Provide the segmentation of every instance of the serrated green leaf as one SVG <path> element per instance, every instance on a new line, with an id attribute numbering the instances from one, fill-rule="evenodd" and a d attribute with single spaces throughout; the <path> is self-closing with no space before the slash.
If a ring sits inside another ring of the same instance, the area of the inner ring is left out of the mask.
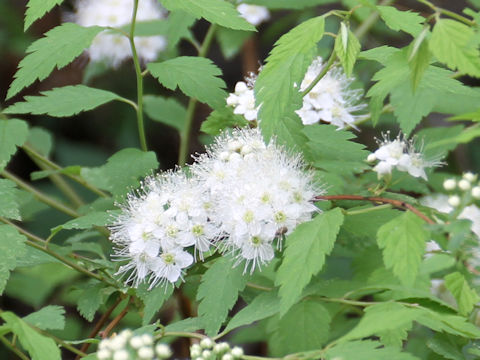
<path id="1" fill-rule="evenodd" d="M 201 131 L 210 135 L 215 136 L 221 133 L 221 131 L 227 128 L 242 127 L 246 126 L 248 122 L 243 116 L 234 114 L 232 108 L 228 107 L 223 107 L 225 108 L 220 108 L 213 111 L 202 124 L 200 129 Z"/>
<path id="2" fill-rule="evenodd" d="M 169 299 L 173 292 L 174 288 L 170 283 L 166 286 L 158 286 L 148 291 L 148 284 L 141 284 L 136 291 L 139 298 L 144 302 L 144 306 L 142 322 L 142 326 L 149 324 L 155 315 L 161 308 L 165 302 L 165 301 Z"/>
<path id="3" fill-rule="evenodd" d="M 26 252 L 26 246 L 25 244 L 26 238 L 17 231 L 13 226 L 7 225 L 0 225 L 0 296 L 4 290 L 11 271 L 17 266 L 17 258 L 21 257 Z"/>
<path id="4" fill-rule="evenodd" d="M 387 26 L 393 30 L 398 31 L 403 31 L 410 34 L 415 37 L 421 32 L 423 28 L 422 24 L 425 20 L 425 18 L 417 13 L 409 11 L 398 11 L 395 7 L 389 6 L 377 6 L 380 15 L 385 22 Z"/>
<path id="5" fill-rule="evenodd" d="M 395 348 L 382 347 L 380 343 L 372 340 L 366 340 L 364 341 L 356 341 L 338 344 L 332 348 L 327 350 L 326 355 L 326 360 L 369 360 L 378 359 L 401 360 L 419 360 L 421 359 L 409 353 L 403 352 L 399 349 Z"/>
<path id="6" fill-rule="evenodd" d="M 350 77 L 358 55 L 360 52 L 361 47 L 360 43 L 354 34 L 346 26 L 342 21 L 341 26 L 341 31 L 337 35 L 335 42 L 334 49 L 345 71 L 347 77 Z"/>
<path id="7" fill-rule="evenodd" d="M 428 45 L 428 40 L 422 37 L 422 34 L 427 34 L 423 31 L 418 38 L 410 45 L 408 63 L 411 70 L 411 79 L 414 92 L 418 87 L 423 76 L 430 63 L 431 55 Z"/>
<path id="8" fill-rule="evenodd" d="M 302 128 L 301 121 L 294 112 L 302 107 L 302 96 L 298 89 L 307 69 L 316 55 L 317 51 L 317 44 L 322 38 L 324 33 L 325 19 L 320 16 L 305 21 L 285 34 L 277 41 L 255 83 L 255 95 L 257 105 L 261 105 L 259 113 L 260 126 L 263 134 L 267 139 L 274 136 L 282 143 L 290 147 L 302 148 L 306 137 L 299 133 Z"/>
<path id="9" fill-rule="evenodd" d="M 408 331 L 410 331 L 412 327 L 412 323 L 407 323 L 402 326 L 395 329 L 391 329 L 383 331 L 379 333 L 381 343 L 385 345 L 385 346 L 389 346 L 397 348 L 402 348 L 403 342 L 407 339 L 408 335 Z"/>
<path id="10" fill-rule="evenodd" d="M 201 318 L 195 317 L 193 318 L 187 318 L 173 323 L 166 326 L 165 329 L 166 332 L 179 332 L 177 331 L 186 332 L 194 332 L 196 331 L 204 328 L 204 326 Z"/>
<path id="11" fill-rule="evenodd" d="M 312 277 L 320 272 L 325 262 L 325 258 L 332 250 L 339 230 L 344 218 L 340 208 L 339 208 L 317 215 L 313 220 L 299 225 L 286 239 L 286 248 L 283 255 L 283 261 L 278 270 L 275 284 L 280 287 L 279 291 L 280 301 L 280 315 L 283 316 L 298 299 L 306 285 L 309 283 Z"/>
<path id="12" fill-rule="evenodd" d="M 18 200 L 17 202 L 18 191 L 14 182 L 6 179 L 0 179 L 0 216 L 8 219 L 21 220 Z"/>
<path id="13" fill-rule="evenodd" d="M 150 96 L 152 95 L 144 97 L 145 112 L 151 119 L 172 127 L 176 129 L 180 132 L 182 132 L 185 124 L 186 111 L 185 107 L 174 98 L 165 98 L 158 96 Z"/>
<path id="14" fill-rule="evenodd" d="M 187 95 L 195 98 L 201 102 L 207 103 L 210 107 L 215 108 L 225 106 L 225 100 L 227 93 L 223 90 L 226 86 L 223 80 L 219 76 L 223 74 L 220 69 L 207 58 L 182 56 L 159 63 L 150 63 L 146 66 L 153 76 L 164 86 L 169 89 L 174 90 L 178 87 Z"/>
<path id="15" fill-rule="evenodd" d="M 84 49 L 90 45 L 94 37 L 104 29 L 96 26 L 85 28 L 73 23 L 65 23 L 54 28 L 46 33 L 44 37 L 36 41 L 29 46 L 27 50 L 28 55 L 20 62 L 18 70 L 15 75 L 15 79 L 10 86 L 7 95 L 7 99 L 11 98 L 24 88 L 30 85 L 36 80 L 44 80 L 56 67 L 60 69 L 67 65 L 82 53 Z"/>
<path id="16" fill-rule="evenodd" d="M 61 4 L 64 0 L 29 0 L 27 5 L 27 9 L 25 14 L 25 18 L 24 31 L 26 31 L 31 25 L 34 22 L 42 17 L 54 7 Z"/>
<path id="17" fill-rule="evenodd" d="M 16 153 L 17 147 L 23 145 L 26 140 L 28 136 L 28 126 L 26 122 L 22 120 L 14 119 L 9 119 L 7 120 L 0 120 L 0 170 L 3 170 L 9 161 L 12 155 Z"/>
<path id="18" fill-rule="evenodd" d="M 37 115 L 42 114 L 47 114 L 56 117 L 66 117 L 75 115 L 84 111 L 90 110 L 114 100 L 119 100 L 121 97 L 109 91 L 88 87 L 84 85 L 72 85 L 53 89 L 53 90 L 41 92 L 42 96 L 25 96 L 25 102 L 18 102 L 3 111 L 7 114 L 26 114 L 28 113 Z"/>
<path id="19" fill-rule="evenodd" d="M 106 287 L 102 284 L 98 284 L 91 286 L 84 290 L 82 292 L 78 298 L 77 305 L 77 309 L 83 318 L 90 322 L 92 321 L 96 312 L 97 312 L 101 305 L 105 303 L 108 298 L 116 289 L 110 287 Z"/>
<path id="20" fill-rule="evenodd" d="M 170 11 L 181 10 L 186 12 L 197 18 L 201 17 L 212 23 L 214 23 L 228 28 L 240 30 L 255 31 L 255 27 L 244 19 L 229 2 L 222 0 L 161 0 L 162 5 Z"/>
<path id="21" fill-rule="evenodd" d="M 280 319 L 275 329 L 271 335 L 269 343 L 271 347 L 272 354 L 275 356 L 281 356 L 297 352 L 317 349 L 321 349 L 323 344 L 327 341 L 330 334 L 330 325 L 331 317 L 328 311 L 321 303 L 311 300 L 305 300 L 291 307 L 289 311 Z"/>
<path id="22" fill-rule="evenodd" d="M 330 4 L 335 2 L 338 0 L 297 0 L 293 1 L 289 0 L 244 0 L 245 3 L 257 5 L 264 6 L 270 9 L 302 9 L 315 6 L 322 5 Z"/>
<path id="23" fill-rule="evenodd" d="M 196 298 L 200 302 L 198 308 L 198 313 L 204 323 L 206 332 L 208 336 L 212 336 L 216 334 L 227 317 L 229 311 L 235 304 L 238 298 L 239 293 L 246 286 L 247 278 L 243 273 L 243 266 L 238 266 L 234 267 L 231 258 L 223 257 L 218 260 L 203 274 Z"/>
<path id="24" fill-rule="evenodd" d="M 132 148 L 128 148 L 120 151 L 110 157 L 105 165 L 93 168 L 82 168 L 81 175 L 86 181 L 104 190 L 109 191 L 117 197 L 123 196 L 129 192 L 132 187 L 138 187 L 140 183 L 138 179 L 149 174 L 159 166 L 154 152 L 143 152 L 137 149 Z"/>
<path id="25" fill-rule="evenodd" d="M 430 50 L 438 61 L 442 62 L 452 69 L 468 75 L 480 77 L 480 52 L 474 40 L 475 35 L 474 30 L 470 27 L 457 21 L 449 19 L 438 19 L 433 29 L 430 44 Z"/>
<path id="26" fill-rule="evenodd" d="M 235 315 L 228 324 L 225 330 L 227 332 L 244 325 L 248 325 L 254 322 L 270 317 L 279 312 L 280 305 L 278 296 L 276 292 L 271 291 L 271 292 L 260 294 L 249 304 Z"/>
<path id="27" fill-rule="evenodd" d="M 445 285 L 450 292 L 452 293 L 456 300 L 460 314 L 465 316 L 470 313 L 477 302 L 480 301 L 480 297 L 479 296 L 474 289 L 471 289 L 468 283 L 462 274 L 458 272 L 454 272 L 445 276 Z"/>
<path id="28" fill-rule="evenodd" d="M 354 142 L 355 136 L 352 132 L 339 130 L 335 125 L 314 124 L 305 127 L 302 132 L 308 138 L 306 156 L 307 160 L 311 161 L 317 168 L 322 169 L 328 172 L 343 174 L 351 174 L 355 172 L 360 172 L 369 167 L 365 162 L 365 160 L 369 154 L 364 145 Z"/>
<path id="29" fill-rule="evenodd" d="M 385 224 L 380 227 L 377 234 L 377 241 L 379 246 L 383 251 L 384 262 L 387 269 L 392 269 L 396 277 L 405 285 L 411 285 L 415 281 L 422 258 L 425 251 L 425 242 L 428 240 L 429 232 L 424 229 L 424 221 L 411 212 L 406 210 L 406 212 Z"/>
<path id="30" fill-rule="evenodd" d="M 428 340 L 427 345 L 431 350 L 440 355 L 445 359 L 456 360 L 465 360 L 465 357 L 462 352 L 461 346 L 456 342 L 454 337 L 444 334 L 440 334 L 436 333 L 434 337 Z"/>
<path id="31" fill-rule="evenodd" d="M 114 220 L 115 215 L 119 212 L 110 211 L 106 212 L 102 211 L 95 211 L 71 220 L 67 222 L 52 229 L 52 233 L 55 233 L 62 229 L 68 230 L 71 229 L 89 229 L 95 226 L 105 226 L 112 223 Z"/>
<path id="32" fill-rule="evenodd" d="M 385 64 L 390 57 L 396 53 L 399 52 L 399 49 L 392 47 L 384 45 L 382 46 L 376 47 L 372 49 L 367 50 L 359 52 L 358 58 L 361 59 L 376 61 L 382 64 Z"/>
<path id="33" fill-rule="evenodd" d="M 427 309 L 422 309 L 422 313 L 414 320 L 419 323 L 437 332 L 445 332 L 450 334 L 468 338 L 476 339 L 480 338 L 480 331 L 477 326 L 471 323 L 464 317 L 463 317 L 435 312 Z"/>
<path id="34" fill-rule="evenodd" d="M 23 318 L 24 321 L 42 330 L 63 330 L 65 326 L 65 309 L 61 306 L 53 305 L 49 305 L 36 312 L 30 314 Z"/>
<path id="35" fill-rule="evenodd" d="M 61 360 L 61 353 L 54 340 L 38 333 L 25 322 L 14 314 L 10 312 L 1 312 L 0 316 L 5 320 L 6 324 L 17 337 L 23 348 L 26 349 L 33 360 Z"/>

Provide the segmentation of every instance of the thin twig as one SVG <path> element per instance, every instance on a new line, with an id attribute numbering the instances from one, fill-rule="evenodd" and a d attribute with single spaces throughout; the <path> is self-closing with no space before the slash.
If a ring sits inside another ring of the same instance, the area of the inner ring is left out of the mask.
<path id="1" fill-rule="evenodd" d="M 126 305 L 124 309 L 114 318 L 100 334 L 102 338 L 103 339 L 107 338 L 109 334 L 118 324 L 126 315 L 128 313 L 128 309 L 132 298 L 131 296 L 128 300 Z"/>
<path id="2" fill-rule="evenodd" d="M 435 222 L 429 218 L 412 205 L 404 201 L 392 199 L 381 197 L 375 197 L 356 195 L 334 195 L 326 196 L 320 195 L 322 196 L 316 196 L 314 200 L 322 200 L 333 201 L 342 200 L 365 201 L 369 201 L 375 203 L 390 204 L 397 208 L 409 210 L 429 224 L 435 224 Z"/>

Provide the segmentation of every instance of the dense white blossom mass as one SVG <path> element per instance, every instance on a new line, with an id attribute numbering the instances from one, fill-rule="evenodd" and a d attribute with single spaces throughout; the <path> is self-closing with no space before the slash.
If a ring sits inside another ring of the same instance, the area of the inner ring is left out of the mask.
<path id="1" fill-rule="evenodd" d="M 74 15 L 74 21 L 78 24 L 85 27 L 92 26 L 114 27 L 118 28 L 131 23 L 134 1 L 132 0 L 78 0 L 76 3 L 76 11 Z M 89 55 L 92 61 L 97 62 L 104 62 L 114 67 L 118 66 L 122 62 L 132 56 L 130 45 L 128 38 L 121 34 L 106 30 L 96 36 L 88 50 Z M 165 37 L 157 35 L 158 36 L 149 36 L 135 37 L 135 46 L 139 57 L 145 62 L 149 62 L 155 60 L 159 52 L 165 49 L 167 44 Z M 165 12 L 156 0 L 143 0 L 139 1 L 136 19 L 137 22 L 156 20 L 161 19 L 165 17 Z"/>
<path id="2" fill-rule="evenodd" d="M 350 87 L 354 79 L 348 78 L 340 67 L 334 67 L 327 72 L 303 98 L 303 107 L 296 112 L 302 120 L 303 124 L 308 125 L 320 122 L 330 123 L 341 129 L 348 126 L 355 128 L 355 122 L 365 117 L 356 113 L 366 108 L 366 104 L 359 102 L 364 92 L 360 89 L 351 89 Z M 300 93 L 309 88 L 325 67 L 321 57 L 317 57 L 309 67 L 300 86 Z"/>
<path id="3" fill-rule="evenodd" d="M 112 240 L 116 246 L 115 259 L 127 261 L 117 272 L 127 276 L 126 282 L 136 287 L 143 282 L 149 282 L 151 288 L 157 284 L 175 283 L 195 260 L 203 260 L 204 254 L 213 248 L 236 257 L 236 264 L 245 262 L 245 271 L 253 271 L 272 260 L 276 247 L 280 249 L 283 236 L 292 232 L 297 225 L 310 219 L 318 209 L 312 202 L 315 196 L 322 193 L 322 189 L 314 179 L 313 173 L 306 170 L 300 155 L 292 155 L 272 140 L 267 145 L 258 129 L 244 129 L 222 134 L 208 150 L 206 154 L 198 156 L 195 163 L 189 169 L 190 176 L 186 176 L 184 171 L 169 172 L 147 178 L 140 191 L 129 195 L 121 213 L 110 228 Z"/>

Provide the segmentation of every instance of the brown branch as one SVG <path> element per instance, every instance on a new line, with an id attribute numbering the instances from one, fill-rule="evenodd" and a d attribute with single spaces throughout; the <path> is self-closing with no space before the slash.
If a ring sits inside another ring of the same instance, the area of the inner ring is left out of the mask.
<path id="1" fill-rule="evenodd" d="M 117 300 L 115 302 L 101 317 L 96 324 L 94 328 L 90 333 L 88 337 L 89 338 L 95 338 L 108 319 L 112 313 L 121 302 L 123 300 L 122 296 L 119 296 Z M 86 353 L 90 345 L 90 343 L 84 343 L 81 348 L 80 351 Z M 78 360 L 82 357 L 78 356 L 77 356 L 75 360 Z"/>
<path id="2" fill-rule="evenodd" d="M 391 199 L 382 197 L 353 195 L 332 195 L 328 196 L 316 196 L 314 200 L 326 200 L 330 201 L 343 200 L 369 201 L 375 203 L 390 204 L 395 207 L 401 209 L 409 210 L 429 224 L 435 224 L 435 222 L 429 218 L 424 214 L 412 205 L 400 200 Z"/>
<path id="3" fill-rule="evenodd" d="M 102 332 L 100 332 L 102 339 L 103 339 L 107 338 L 109 334 L 118 324 L 125 316 L 128 312 L 128 310 L 132 297 L 130 297 L 124 309 L 112 320 Z"/>

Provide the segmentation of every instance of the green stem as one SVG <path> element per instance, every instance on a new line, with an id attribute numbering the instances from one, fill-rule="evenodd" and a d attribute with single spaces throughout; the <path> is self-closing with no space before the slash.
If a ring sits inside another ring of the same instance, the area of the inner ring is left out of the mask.
<path id="1" fill-rule="evenodd" d="M 54 162 L 39 153 L 33 148 L 29 144 L 24 144 L 22 147 L 24 150 L 31 158 L 41 162 L 50 167 L 54 170 L 60 172 L 64 169 Z M 80 176 L 66 173 L 64 175 L 69 178 L 73 180 L 94 193 L 101 197 L 108 197 L 107 194 L 96 187 L 90 184 L 84 179 Z"/>
<path id="2" fill-rule="evenodd" d="M 62 347 L 75 354 L 79 356 L 84 357 L 88 355 L 75 347 L 67 343 L 61 339 L 45 331 L 40 331 L 42 334 L 46 336 L 51 338 Z"/>
<path id="3" fill-rule="evenodd" d="M 247 282 L 246 285 L 247 286 L 251 288 L 263 291 L 272 291 L 273 289 L 274 288 L 264 286 L 249 282 Z"/>
<path id="4" fill-rule="evenodd" d="M 109 282 L 103 277 L 88 270 L 49 249 L 50 248 L 46 247 L 47 241 L 31 233 L 10 221 L 0 216 L 0 221 L 4 223 L 14 227 L 22 234 L 28 238 L 26 242 L 27 245 L 43 252 L 57 259 L 66 265 L 76 270 L 81 273 L 114 287 L 117 287 L 117 285 Z"/>
<path id="5" fill-rule="evenodd" d="M 384 205 L 380 205 L 363 209 L 351 211 L 346 211 L 346 215 L 356 215 L 363 214 L 371 212 L 385 209 L 389 209 L 393 207 L 391 204 L 382 204 Z"/>
<path id="6" fill-rule="evenodd" d="M 434 4 L 427 0 L 416 0 L 423 4 L 427 6 L 436 12 L 448 16 L 466 24 L 470 26 L 475 25 L 475 21 L 473 21 L 449 10 L 438 7 L 434 5 Z"/>
<path id="7" fill-rule="evenodd" d="M 141 148 L 143 151 L 147 151 L 147 145 L 145 131 L 144 127 L 143 110 L 143 78 L 139 60 L 134 40 L 135 29 L 136 23 L 136 19 L 138 7 L 138 0 L 134 0 L 134 4 L 131 24 L 129 38 L 130 45 L 136 74 L 137 92 L 137 105 L 136 111 L 137 117 L 137 121 L 140 143 Z"/>
<path id="8" fill-rule="evenodd" d="M 336 59 L 336 52 L 334 51 L 333 50 L 326 64 L 318 75 L 312 82 L 302 93 L 302 97 L 306 96 L 317 84 L 326 74 L 330 69 L 333 65 Z"/>
<path id="9" fill-rule="evenodd" d="M 377 21 L 379 17 L 379 12 L 377 11 L 373 11 L 366 20 L 362 22 L 360 26 L 356 29 L 355 33 L 354 33 L 357 38 L 362 38 Z M 384 0 L 378 5 L 387 6 L 394 2 L 394 0 Z"/>
<path id="10" fill-rule="evenodd" d="M 31 360 L 12 344 L 3 336 L 0 336 L 0 341 L 10 350 L 21 359 L 24 360 Z"/>
<path id="11" fill-rule="evenodd" d="M 188 156 L 189 152 L 189 148 L 191 133 L 193 125 L 194 115 L 197 102 L 195 98 L 190 98 L 187 109 L 185 124 L 180 135 L 180 145 L 178 163 L 179 166 L 183 166 L 187 161 Z M 199 50 L 198 57 L 205 57 L 207 54 L 213 40 L 217 27 L 215 24 L 211 24 L 209 28 L 202 44 Z"/>
<path id="12" fill-rule="evenodd" d="M 75 217 L 81 216 L 73 209 L 61 203 L 49 196 L 41 192 L 6 170 L 0 172 L 2 176 L 14 182 L 21 188 L 33 194 L 35 198 L 44 203 L 70 216 Z"/>

